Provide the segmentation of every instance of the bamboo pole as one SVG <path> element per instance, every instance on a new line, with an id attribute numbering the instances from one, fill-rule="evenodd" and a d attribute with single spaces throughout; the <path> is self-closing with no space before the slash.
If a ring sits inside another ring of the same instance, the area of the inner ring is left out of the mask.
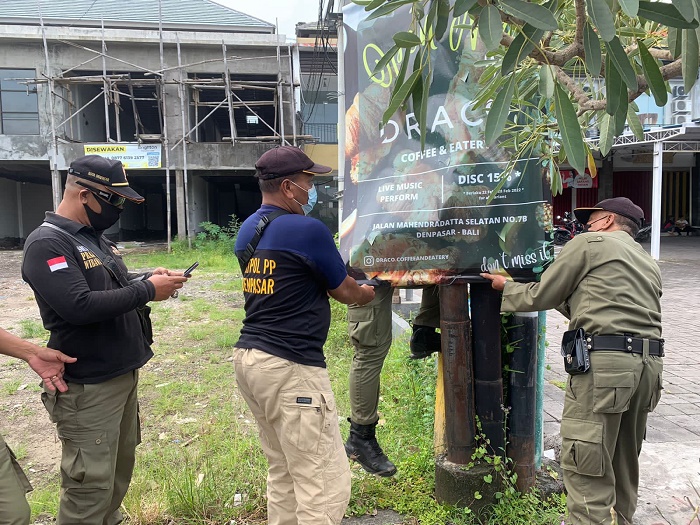
<path id="1" fill-rule="evenodd" d="M 162 81 L 164 77 L 161 76 L 161 92 L 162 118 L 162 126 L 163 134 L 162 138 L 166 177 L 166 213 L 167 249 L 168 253 L 172 251 L 171 241 L 172 237 L 171 216 L 172 216 L 171 203 L 170 176 L 170 169 L 168 141 L 167 120 L 166 95 L 164 85 Z M 164 57 L 163 31 L 162 28 L 162 0 L 159 0 L 159 48 L 161 69 L 165 68 Z"/>
<path id="2" fill-rule="evenodd" d="M 187 143 L 186 139 L 187 135 L 186 131 L 187 129 L 185 117 L 185 106 L 184 102 L 186 97 L 186 88 L 184 83 L 180 83 L 180 109 L 183 135 L 181 140 L 182 144 L 184 182 L 185 215 L 186 217 L 186 233 L 188 241 L 188 249 L 192 248 L 191 218 L 190 213 L 188 193 Z M 181 47 L 179 38 L 179 34 L 176 33 L 177 53 L 179 69 L 180 79 L 183 80 L 184 72 L 182 68 L 181 53 Z"/>

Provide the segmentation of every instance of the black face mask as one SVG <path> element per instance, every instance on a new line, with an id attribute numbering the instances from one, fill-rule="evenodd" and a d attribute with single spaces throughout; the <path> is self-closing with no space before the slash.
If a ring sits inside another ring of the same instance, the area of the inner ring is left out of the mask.
<path id="1" fill-rule="evenodd" d="M 111 205 L 105 202 L 100 202 L 102 210 L 100 213 L 97 213 L 90 208 L 87 204 L 83 204 L 84 207 L 91 225 L 96 231 L 100 232 L 107 229 L 116 223 L 119 219 L 122 209 Z"/>
<path id="2" fill-rule="evenodd" d="M 602 217 L 584 225 L 583 230 L 584 233 L 589 232 L 590 232 L 590 227 L 594 224 L 609 217 L 609 215 Z"/>

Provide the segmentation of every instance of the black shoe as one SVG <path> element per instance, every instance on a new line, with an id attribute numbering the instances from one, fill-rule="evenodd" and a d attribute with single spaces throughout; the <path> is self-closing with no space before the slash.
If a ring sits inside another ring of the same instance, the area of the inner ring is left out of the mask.
<path id="1" fill-rule="evenodd" d="M 435 328 L 426 326 L 414 325 L 412 335 L 410 341 L 410 349 L 411 353 L 409 357 L 412 359 L 421 359 L 429 357 L 433 353 L 441 351 L 441 338 L 440 334 L 436 333 Z"/>
<path id="2" fill-rule="evenodd" d="M 369 473 L 385 477 L 393 476 L 397 471 L 396 467 L 383 452 L 376 439 L 375 431 L 377 423 L 369 425 L 360 425 L 351 421 L 351 427 L 349 436 L 344 446 L 349 459 L 356 461 Z"/>

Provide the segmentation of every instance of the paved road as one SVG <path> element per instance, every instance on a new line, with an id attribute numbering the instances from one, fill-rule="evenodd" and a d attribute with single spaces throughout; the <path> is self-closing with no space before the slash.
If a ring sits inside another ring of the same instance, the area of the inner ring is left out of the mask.
<path id="1" fill-rule="evenodd" d="M 647 440 L 643 446 L 640 462 L 640 499 L 634 525 L 684 525 L 689 523 L 694 512 L 690 505 L 697 507 L 700 503 L 700 383 L 700 346 L 696 343 L 700 338 L 700 237 L 662 237 L 660 267 L 663 281 L 662 318 L 666 355 L 664 362 L 664 392 L 656 411 L 650 415 L 647 428 Z M 566 379 L 558 350 L 562 332 L 566 330 L 566 319 L 557 312 L 548 311 L 547 338 L 549 344 L 546 361 L 549 366 L 545 373 L 545 436 L 558 433 L 565 393 L 559 387 Z M 700 524 L 700 518 L 692 522 Z"/>

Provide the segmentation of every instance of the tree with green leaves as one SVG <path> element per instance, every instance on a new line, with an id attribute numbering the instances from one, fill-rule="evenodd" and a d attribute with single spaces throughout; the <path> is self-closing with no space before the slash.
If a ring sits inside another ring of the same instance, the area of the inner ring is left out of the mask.
<path id="1" fill-rule="evenodd" d="M 411 72 L 406 78 L 410 59 L 404 60 L 403 75 L 399 74 L 392 88 L 391 101 L 383 116 L 384 125 L 400 106 L 412 104 L 420 129 L 426 130 L 426 100 L 435 65 L 429 56 L 433 41 L 440 40 L 448 29 L 450 19 L 462 19 L 463 24 L 451 27 L 468 29 L 477 34 L 487 52 L 474 107 L 489 107 L 485 130 L 486 144 L 498 143 L 514 149 L 520 156 L 538 154 L 550 171 L 553 194 L 562 191 L 558 165 L 566 161 L 580 173 L 588 167 L 595 175 L 594 147 L 584 139 L 583 129 L 597 127 L 601 133 L 597 147 L 602 156 L 608 155 L 615 137 L 623 132 L 626 123 L 635 135 L 641 138 L 643 131 L 635 101 L 641 94 L 650 92 L 658 106 L 663 107 L 668 101 L 668 80 L 682 75 L 687 93 L 695 83 L 700 63 L 700 0 L 675 0 L 671 2 L 636 0 L 353 0 L 370 12 L 368 19 L 385 16 L 406 5 L 411 4 L 412 16 L 410 26 L 394 35 L 394 45 L 377 64 L 375 71 L 379 71 L 400 51 L 415 50 Z"/>

